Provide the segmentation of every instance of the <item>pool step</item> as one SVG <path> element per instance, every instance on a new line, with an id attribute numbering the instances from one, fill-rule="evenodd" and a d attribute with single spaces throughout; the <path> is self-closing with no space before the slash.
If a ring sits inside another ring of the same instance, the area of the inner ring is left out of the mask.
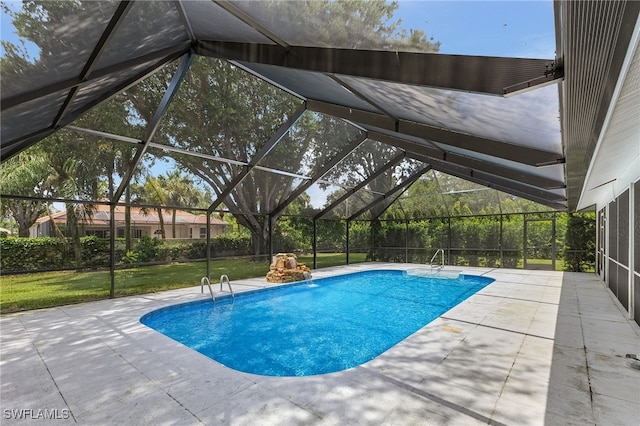
<path id="1" fill-rule="evenodd" d="M 433 278 L 437 278 L 458 279 L 463 270 L 445 269 L 429 269 L 423 267 L 423 268 L 407 269 L 407 275 L 424 277 Z"/>

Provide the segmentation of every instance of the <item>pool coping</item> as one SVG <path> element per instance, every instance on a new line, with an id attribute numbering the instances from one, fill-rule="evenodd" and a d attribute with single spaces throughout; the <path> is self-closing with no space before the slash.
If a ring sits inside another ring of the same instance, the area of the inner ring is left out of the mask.
<path id="1" fill-rule="evenodd" d="M 0 316 L 0 389 L 3 424 L 20 423 L 19 416 L 56 415 L 56 423 L 143 424 L 446 424 L 633 424 L 640 414 L 640 372 L 625 365 L 624 353 L 640 353 L 640 327 L 626 318 L 619 304 L 594 274 L 457 267 L 467 274 L 491 276 L 497 280 L 373 360 L 345 371 L 306 377 L 267 377 L 233 371 L 139 323 L 144 313 L 175 304 L 207 297 L 196 287 Z M 314 278 L 367 269 L 408 269 L 417 265 L 378 263 L 366 263 L 313 271 Z M 232 281 L 235 292 L 272 286 L 262 279 Z"/>

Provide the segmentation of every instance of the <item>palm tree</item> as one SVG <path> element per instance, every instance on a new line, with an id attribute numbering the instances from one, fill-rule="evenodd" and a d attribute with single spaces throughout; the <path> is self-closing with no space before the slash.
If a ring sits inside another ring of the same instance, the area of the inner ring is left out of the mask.
<path id="1" fill-rule="evenodd" d="M 199 203 L 203 196 L 202 191 L 195 187 L 193 182 L 188 176 L 184 175 L 178 170 L 174 170 L 165 177 L 160 176 L 159 178 L 163 184 L 167 195 L 167 200 L 171 206 L 180 207 L 192 207 Z M 172 218 L 172 238 L 176 238 L 176 209 L 173 209 Z"/>
<path id="2" fill-rule="evenodd" d="M 144 193 L 142 197 L 144 201 L 160 206 L 167 206 L 168 194 L 164 187 L 161 177 L 155 178 L 157 177 L 147 176 L 144 183 L 143 188 Z M 165 227 L 163 213 L 161 207 L 156 208 L 159 217 L 160 229 L 162 234 L 162 238 L 165 239 L 166 237 Z"/>

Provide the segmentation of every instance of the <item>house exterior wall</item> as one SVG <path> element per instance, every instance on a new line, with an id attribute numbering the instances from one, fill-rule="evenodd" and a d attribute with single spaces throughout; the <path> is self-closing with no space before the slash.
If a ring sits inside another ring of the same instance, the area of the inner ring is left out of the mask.
<path id="1" fill-rule="evenodd" d="M 29 237 L 33 238 L 40 237 L 46 237 L 55 236 L 50 222 L 44 222 L 42 223 L 37 223 L 29 228 Z"/>
<path id="2" fill-rule="evenodd" d="M 597 273 L 628 314 L 629 318 L 640 324 L 640 116 L 638 108 L 638 98 L 640 91 L 640 16 L 634 31 L 635 42 L 630 49 L 627 60 L 628 64 L 627 72 L 618 82 L 619 95 L 610 111 L 610 118 L 602 136 L 602 145 L 610 152 L 620 152 L 624 158 L 623 162 L 610 160 L 618 157 L 604 157 L 609 159 L 604 170 L 611 174 L 605 184 L 599 185 L 586 182 L 583 192 L 589 201 L 596 205 L 597 217 Z"/>
<path id="3" fill-rule="evenodd" d="M 597 226 L 599 230 L 596 256 L 601 260 L 598 267 L 598 274 L 618 300 L 623 308 L 628 312 L 629 318 L 635 320 L 640 326 L 640 177 L 636 182 L 632 183 L 625 191 L 615 197 L 606 205 L 599 210 Z"/>
<path id="4" fill-rule="evenodd" d="M 206 238 L 206 224 L 176 224 L 175 231 L 175 239 L 197 239 Z M 136 224 L 135 222 L 131 224 L 131 233 L 133 238 L 140 238 L 145 236 L 161 238 L 160 232 L 161 228 L 159 224 Z M 39 237 L 54 237 L 55 233 L 50 221 L 43 222 L 34 224 L 30 229 L 30 237 L 34 238 Z M 104 238 L 108 237 L 110 232 L 109 225 L 88 223 L 84 225 L 83 235 L 93 235 Z M 211 224 L 211 236 L 214 237 L 224 233 L 226 226 L 218 224 Z M 174 239 L 171 223 L 165 223 L 165 239 Z M 124 226 L 116 225 L 116 237 L 124 237 L 125 230 Z"/>

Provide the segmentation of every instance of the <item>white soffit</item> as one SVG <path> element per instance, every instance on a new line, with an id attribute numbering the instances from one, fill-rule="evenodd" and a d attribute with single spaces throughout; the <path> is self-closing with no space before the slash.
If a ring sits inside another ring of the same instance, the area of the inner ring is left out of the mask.
<path id="1" fill-rule="evenodd" d="M 576 210 L 583 210 L 595 205 L 599 209 L 628 188 L 630 184 L 640 178 L 640 20 L 639 16 L 636 24 L 629 48 L 599 140 L 589 166 L 578 205 Z"/>

